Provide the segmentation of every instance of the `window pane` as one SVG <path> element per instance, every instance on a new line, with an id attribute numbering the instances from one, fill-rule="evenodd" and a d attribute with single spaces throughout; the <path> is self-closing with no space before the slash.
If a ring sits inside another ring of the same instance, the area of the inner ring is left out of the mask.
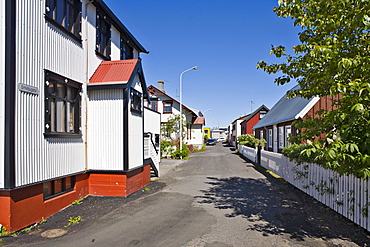
<path id="1" fill-rule="evenodd" d="M 55 85 L 53 81 L 49 81 L 48 89 L 48 93 L 51 94 L 55 94 Z"/>
<path id="2" fill-rule="evenodd" d="M 61 98 L 65 98 L 66 94 L 66 90 L 64 85 L 58 83 L 57 86 L 57 97 Z"/>
<path id="3" fill-rule="evenodd" d="M 67 102 L 67 106 L 69 110 L 68 110 L 67 114 L 68 124 L 68 132 L 75 132 L 74 129 L 75 125 L 74 116 L 74 108 L 75 104 Z"/>
<path id="4" fill-rule="evenodd" d="M 56 9 L 56 18 L 55 20 L 60 24 L 64 26 L 65 9 L 65 4 L 64 0 L 57 0 Z"/>
<path id="5" fill-rule="evenodd" d="M 57 132 L 65 132 L 65 102 L 63 101 L 57 101 L 56 104 L 56 109 L 57 113 L 56 118 Z"/>
<path id="6" fill-rule="evenodd" d="M 65 189 L 69 189 L 72 188 L 72 181 L 71 177 L 66 177 L 65 180 Z"/>
<path id="7" fill-rule="evenodd" d="M 56 179 L 58 180 L 54 180 L 54 194 L 55 194 L 59 193 L 63 191 L 62 179 Z"/>
<path id="8" fill-rule="evenodd" d="M 54 182 L 51 181 L 43 183 L 43 191 L 44 197 L 51 196 L 53 193 L 53 183 Z"/>
<path id="9" fill-rule="evenodd" d="M 67 88 L 67 100 L 74 101 L 76 97 L 77 91 L 77 89 L 76 88 L 68 87 Z"/>
<path id="10" fill-rule="evenodd" d="M 50 103 L 50 126 L 51 132 L 54 132 L 56 130 L 55 127 L 56 126 L 55 121 L 55 113 L 56 115 L 55 108 L 55 103 L 54 99 L 50 99 L 49 97 Z"/>

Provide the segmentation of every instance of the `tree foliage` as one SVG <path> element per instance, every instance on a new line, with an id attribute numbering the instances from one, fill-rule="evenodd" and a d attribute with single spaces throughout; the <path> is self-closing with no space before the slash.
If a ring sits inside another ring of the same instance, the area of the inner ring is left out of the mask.
<path id="1" fill-rule="evenodd" d="M 174 114 L 168 118 L 167 122 L 162 123 L 161 126 L 161 130 L 162 136 L 166 139 L 171 141 L 173 143 L 171 144 L 179 144 L 174 142 L 176 142 L 175 140 L 179 139 L 180 135 L 180 119 L 181 115 L 179 114 Z M 184 116 L 182 116 L 182 132 L 183 138 L 185 137 L 186 133 L 186 124 L 189 124 L 185 120 Z"/>
<path id="2" fill-rule="evenodd" d="M 288 96 L 310 98 L 314 96 L 324 97 L 328 96 L 333 97 L 333 110 L 323 109 L 317 112 L 317 117 L 298 122 L 296 126 L 303 129 L 300 135 L 292 140 L 297 143 L 308 140 L 309 145 L 299 152 L 301 156 L 311 157 L 314 162 L 343 174 L 352 174 L 364 178 L 370 177 L 370 54 L 370 0 L 333 0 L 319 1 L 301 0 L 279 0 L 279 6 L 273 10 L 279 17 L 292 18 L 295 26 L 300 26 L 302 30 L 299 34 L 300 44 L 293 47 L 294 54 L 286 54 L 285 46 L 272 46 L 271 53 L 278 58 L 284 59 L 282 63 L 268 64 L 263 60 L 258 63 L 257 68 L 262 69 L 270 74 L 283 73 L 274 80 L 279 86 L 294 80 L 300 85 L 300 89 L 289 92 Z M 318 137 L 323 135 L 327 137 L 318 141 Z"/>

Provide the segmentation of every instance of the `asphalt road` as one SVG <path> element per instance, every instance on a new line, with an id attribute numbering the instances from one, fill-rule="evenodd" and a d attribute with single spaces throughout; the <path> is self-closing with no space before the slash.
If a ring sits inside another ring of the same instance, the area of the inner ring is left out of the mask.
<path id="1" fill-rule="evenodd" d="M 217 247 L 236 246 L 366 246 L 368 239 L 367 232 L 356 226 L 285 182 L 269 175 L 262 169 L 241 158 L 231 148 L 220 144 L 208 147 L 206 152 L 192 154 L 190 159 L 169 172 L 158 181 L 166 186 L 149 194 L 145 194 L 111 210 L 105 214 L 96 216 L 94 221 L 77 231 L 60 237 L 39 242 L 28 243 L 20 246 L 148 246 L 152 247 L 201 246 L 206 247 L 213 246 Z M 17 247 L 20 243 L 13 242 Z"/>

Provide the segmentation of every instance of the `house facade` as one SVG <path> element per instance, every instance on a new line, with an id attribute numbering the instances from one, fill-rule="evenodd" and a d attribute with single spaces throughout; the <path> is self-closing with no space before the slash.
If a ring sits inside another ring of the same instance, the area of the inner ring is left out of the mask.
<path id="1" fill-rule="evenodd" d="M 321 109 L 333 110 L 333 98 L 328 96 L 323 98 L 315 97 L 308 99 L 297 97 L 288 99 L 285 94 L 271 109 L 265 116 L 264 118 L 255 125 L 253 129 L 255 133 L 256 138 L 265 139 L 267 142 L 265 149 L 274 152 L 281 152 L 283 148 L 289 145 L 288 139 L 289 135 L 297 136 L 301 131 L 291 124 L 298 119 L 303 119 L 308 116 L 312 117 L 316 117 L 315 112 Z M 298 85 L 291 90 L 295 90 L 299 88 Z"/>
<path id="2" fill-rule="evenodd" d="M 0 2 L 0 79 L 0 140 L 3 144 L 0 150 L 0 223 L 10 231 L 15 231 L 48 217 L 67 206 L 72 202 L 87 195 L 118 196 L 126 196 L 148 184 L 150 180 L 151 159 L 144 152 L 145 132 L 144 99 L 149 97 L 141 64 L 140 53 L 148 53 L 102 0 L 51 0 L 39 1 L 7 0 Z"/>
<path id="3" fill-rule="evenodd" d="M 152 85 L 151 84 L 148 88 L 150 100 L 147 102 L 147 106 L 156 111 L 161 112 L 161 124 L 166 123 L 170 117 L 180 114 L 180 104 L 177 100 L 165 93 L 164 88 L 164 82 L 159 80 L 158 84 L 158 88 Z M 204 142 L 203 132 L 203 128 L 205 124 L 205 118 L 201 112 L 197 110 L 188 107 L 182 104 L 182 110 L 185 120 L 188 124 L 186 126 L 185 137 L 183 140 L 184 144 L 191 145 L 201 148 Z"/>
<path id="4" fill-rule="evenodd" d="M 265 105 L 260 106 L 260 107 L 250 114 L 249 114 L 247 118 L 246 118 L 240 123 L 241 127 L 241 135 L 249 134 L 253 134 L 253 127 L 266 115 L 269 110 Z"/>
<path id="5" fill-rule="evenodd" d="M 240 123 L 247 118 L 250 114 L 246 115 L 245 115 L 238 118 L 233 121 L 228 128 L 229 133 L 228 140 L 229 144 L 234 146 L 237 147 L 237 139 L 241 134 L 241 127 Z"/>

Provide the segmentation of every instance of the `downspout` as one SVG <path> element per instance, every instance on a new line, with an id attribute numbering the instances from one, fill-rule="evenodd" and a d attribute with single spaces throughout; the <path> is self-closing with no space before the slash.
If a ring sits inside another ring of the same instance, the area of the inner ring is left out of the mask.
<path id="1" fill-rule="evenodd" d="M 89 58 L 89 48 L 88 44 L 89 40 L 88 31 L 88 15 L 87 11 L 88 5 L 92 3 L 95 0 L 89 0 L 85 5 L 85 30 L 86 36 L 84 40 L 85 44 L 85 90 L 85 97 L 84 95 L 85 101 L 85 140 L 84 144 L 85 148 L 85 172 L 87 172 L 88 168 L 88 141 L 87 143 L 88 137 L 87 135 L 88 131 L 88 123 L 87 125 L 88 119 L 88 100 L 87 89 L 87 85 L 89 82 L 89 72 L 88 74 L 89 68 L 88 69 L 89 62 L 88 64 Z"/>

